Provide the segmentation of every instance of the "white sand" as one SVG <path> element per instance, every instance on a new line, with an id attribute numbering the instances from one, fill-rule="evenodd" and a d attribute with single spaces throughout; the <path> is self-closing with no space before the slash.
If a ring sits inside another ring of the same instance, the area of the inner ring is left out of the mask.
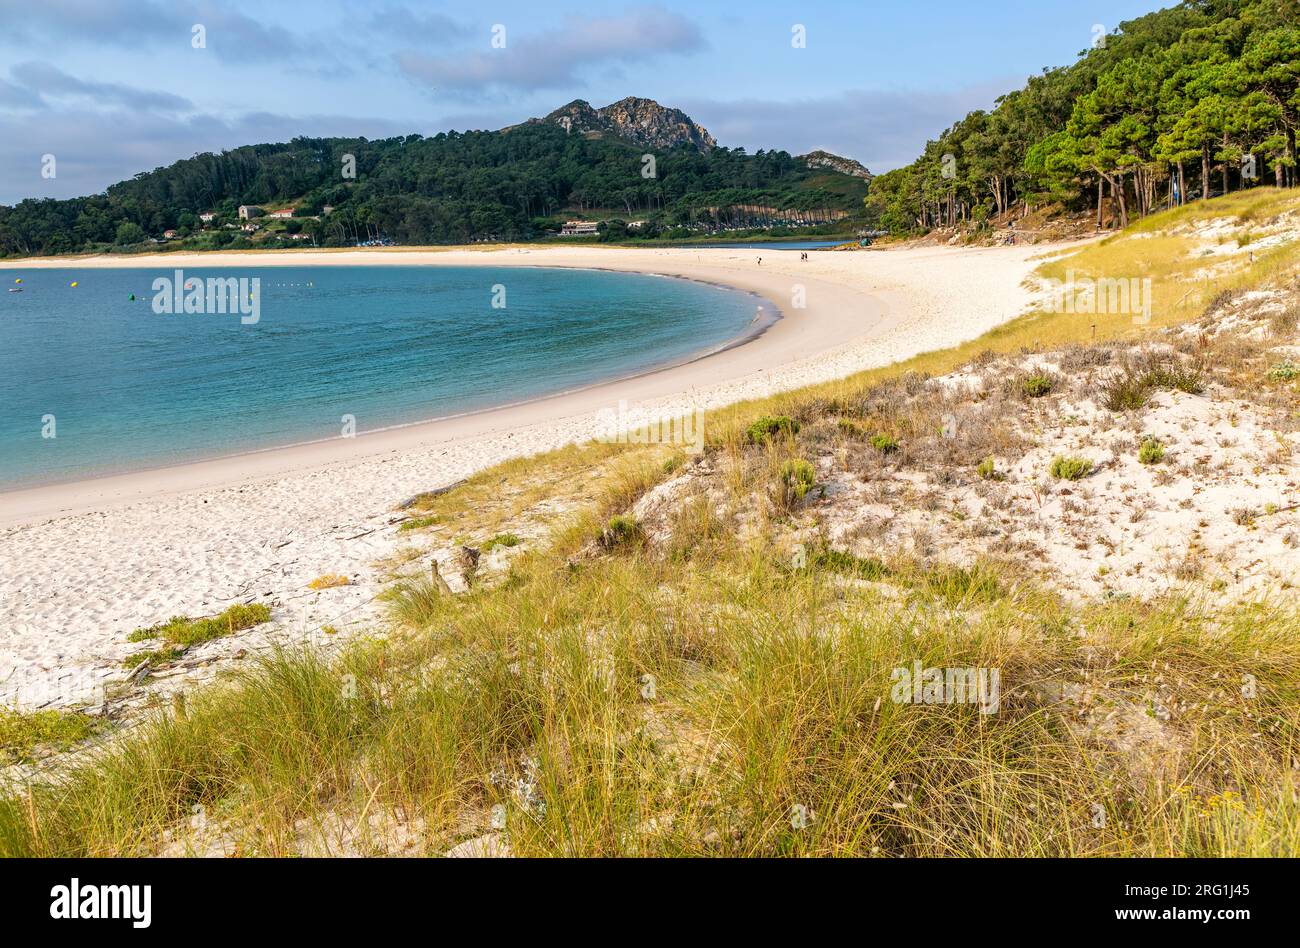
<path id="1" fill-rule="evenodd" d="M 136 474 L 0 494 L 0 703 L 34 706 L 93 700 L 95 683 L 122 677 L 121 659 L 141 647 L 125 641 L 128 632 L 178 614 L 209 615 L 235 602 L 260 601 L 272 606 L 273 623 L 199 648 L 186 657 L 191 663 L 278 641 L 306 641 L 325 624 L 344 629 L 378 625 L 379 608 L 370 601 L 383 585 L 374 563 L 404 544 L 391 520 L 395 504 L 502 460 L 588 440 L 598 432 L 598 413 L 626 400 L 633 409 L 669 413 L 712 407 L 831 379 L 968 340 L 1021 313 L 1032 300 L 1023 282 L 1047 247 L 981 249 L 926 248 L 876 252 L 812 252 L 805 263 L 796 250 L 552 248 L 476 251 L 244 253 L 8 262 L 0 268 L 184 267 L 354 264 L 594 267 L 687 277 L 746 289 L 771 301 L 785 317 L 755 340 L 677 367 L 522 405 L 387 431 Z M 315 593 L 307 584 L 322 573 L 349 574 L 355 585 Z M 791 304 L 799 285 L 807 295 L 805 309 Z"/>

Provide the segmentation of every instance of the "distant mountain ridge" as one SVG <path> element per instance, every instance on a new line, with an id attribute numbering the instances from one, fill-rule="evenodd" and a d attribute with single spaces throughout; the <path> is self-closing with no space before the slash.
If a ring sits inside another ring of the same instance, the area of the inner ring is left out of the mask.
<path id="1" fill-rule="evenodd" d="M 538 119 L 530 119 L 526 124 L 548 123 L 560 126 L 570 133 L 610 135 L 639 146 L 657 149 L 670 149 L 684 145 L 689 145 L 706 154 L 718 145 L 711 134 L 679 109 L 665 107 L 650 99 L 630 96 L 601 108 L 594 108 L 585 100 L 575 100 Z"/>

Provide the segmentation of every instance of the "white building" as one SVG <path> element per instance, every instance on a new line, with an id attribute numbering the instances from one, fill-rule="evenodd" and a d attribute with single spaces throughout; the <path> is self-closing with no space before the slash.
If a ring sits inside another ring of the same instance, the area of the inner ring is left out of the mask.
<path id="1" fill-rule="evenodd" d="M 597 233 L 597 223 L 584 221 L 566 221 L 561 230 L 561 235 L 567 236 L 580 235 L 588 235 Z"/>

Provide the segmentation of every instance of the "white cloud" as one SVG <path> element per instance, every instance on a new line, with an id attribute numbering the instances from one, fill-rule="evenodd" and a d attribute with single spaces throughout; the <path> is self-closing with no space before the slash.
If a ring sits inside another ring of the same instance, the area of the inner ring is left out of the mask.
<path id="1" fill-rule="evenodd" d="M 46 62 L 30 61 L 11 66 L 10 75 L 14 86 L 20 87 L 30 94 L 29 107 L 38 107 L 50 99 L 76 99 L 103 106 L 148 110 L 187 111 L 193 108 L 193 104 L 185 98 L 168 93 L 140 89 L 122 84 L 90 81 L 77 78 Z"/>
<path id="2" fill-rule="evenodd" d="M 496 87 L 534 89 L 567 87 L 580 84 L 582 71 L 601 64 L 644 61 L 666 54 L 693 52 L 707 47 L 700 29 L 688 19 L 660 8 L 645 8 L 612 17 L 570 18 L 562 28 L 521 37 L 511 33 L 506 22 L 506 47 L 494 49 L 490 45 L 491 35 L 485 31 L 482 38 L 483 50 L 436 57 L 409 50 L 395 54 L 399 69 L 413 79 L 443 89 L 467 91 Z"/>
<path id="3" fill-rule="evenodd" d="M 231 4 L 205 0 L 195 2 L 143 0 L 0 0 L 0 44 L 23 47 L 39 44 L 84 42 L 98 46 L 112 45 L 134 50 L 172 43 L 177 49 L 191 49 L 192 27 L 200 23 L 206 30 L 206 48 L 219 58 L 239 62 L 257 61 L 267 56 L 313 52 L 296 34 L 276 25 L 269 26 L 231 8 Z"/>

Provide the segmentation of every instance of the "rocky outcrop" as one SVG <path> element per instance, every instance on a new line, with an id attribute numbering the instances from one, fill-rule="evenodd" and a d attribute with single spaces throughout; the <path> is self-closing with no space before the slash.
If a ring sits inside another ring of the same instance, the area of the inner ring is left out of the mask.
<path id="1" fill-rule="evenodd" d="M 679 109 L 665 107 L 650 99 L 628 97 L 599 109 L 594 108 L 585 100 L 576 100 L 533 122 L 555 124 L 572 133 L 603 135 L 608 134 L 642 147 L 665 150 L 688 145 L 705 153 L 717 145 L 713 136 Z"/>
<path id="2" fill-rule="evenodd" d="M 812 168 L 827 168 L 844 174 L 869 180 L 875 176 L 866 167 L 856 160 L 838 156 L 822 150 L 817 150 L 797 158 Z"/>

